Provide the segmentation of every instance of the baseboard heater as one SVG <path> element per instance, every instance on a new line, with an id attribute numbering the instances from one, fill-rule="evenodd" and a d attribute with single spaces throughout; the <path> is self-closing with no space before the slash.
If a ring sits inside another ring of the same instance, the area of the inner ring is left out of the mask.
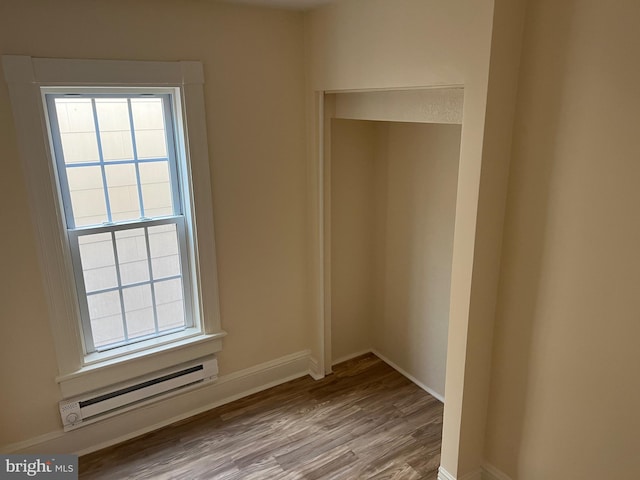
<path id="1" fill-rule="evenodd" d="M 217 360 L 214 356 L 204 359 L 161 371 L 154 374 L 138 378 L 130 382 L 123 383 L 108 389 L 78 397 L 61 401 L 59 405 L 64 430 L 68 431 L 112 416 L 134 408 L 193 388 L 216 379 L 218 372 Z"/>

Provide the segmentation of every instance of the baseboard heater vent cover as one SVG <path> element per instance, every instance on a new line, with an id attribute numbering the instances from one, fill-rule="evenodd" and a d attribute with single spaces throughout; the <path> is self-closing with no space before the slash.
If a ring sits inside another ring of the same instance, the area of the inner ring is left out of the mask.
<path id="1" fill-rule="evenodd" d="M 213 356 L 208 358 L 182 365 L 139 378 L 133 381 L 117 385 L 111 388 L 78 397 L 61 401 L 59 405 L 64 430 L 68 431 L 129 410 L 136 407 L 153 402 L 215 380 L 218 373 L 217 359 Z"/>

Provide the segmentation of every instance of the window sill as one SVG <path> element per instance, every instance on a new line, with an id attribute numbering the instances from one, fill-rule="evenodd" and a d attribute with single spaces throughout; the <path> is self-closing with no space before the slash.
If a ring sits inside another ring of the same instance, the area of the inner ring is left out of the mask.
<path id="1" fill-rule="evenodd" d="M 96 364 L 104 365 L 108 365 L 109 362 L 133 358 L 137 358 L 138 354 L 144 355 L 149 352 L 162 351 L 163 347 L 175 348 L 180 346 L 184 342 L 190 343 L 190 341 L 197 340 L 203 337 L 201 331 L 195 328 L 188 328 L 171 334 L 161 336 L 143 341 L 122 346 L 101 352 L 96 352 L 84 356 L 84 367 L 89 367 Z"/>
<path id="2" fill-rule="evenodd" d="M 191 336 L 188 331 L 154 339 L 105 352 L 92 354 L 85 357 L 85 365 L 76 371 L 57 377 L 56 381 L 60 386 L 64 398 L 69 398 L 106 387 L 182 363 L 194 360 L 220 351 L 222 346 L 222 339 L 227 333 L 222 331 L 215 333 L 202 335 L 194 331 Z"/>

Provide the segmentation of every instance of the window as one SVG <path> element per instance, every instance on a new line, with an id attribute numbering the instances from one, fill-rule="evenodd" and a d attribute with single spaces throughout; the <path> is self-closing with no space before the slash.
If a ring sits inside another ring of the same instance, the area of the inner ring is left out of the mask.
<path id="1" fill-rule="evenodd" d="M 86 353 L 101 352 L 194 327 L 192 304 L 187 224 L 183 213 L 185 206 L 179 184 L 180 167 L 176 159 L 173 98 L 176 94 L 164 93 L 162 89 L 129 89 L 116 93 L 105 93 L 104 89 L 44 89 L 44 93 L 67 235 L 73 263 Z"/>
<path id="2" fill-rule="evenodd" d="M 62 395 L 67 398 L 221 351 L 223 333 L 220 323 L 209 166 L 204 106 L 202 65 L 198 62 L 156 62 L 44 59 L 5 55 L 1 58 L 10 96 L 38 242 L 38 248 L 56 351 Z"/>

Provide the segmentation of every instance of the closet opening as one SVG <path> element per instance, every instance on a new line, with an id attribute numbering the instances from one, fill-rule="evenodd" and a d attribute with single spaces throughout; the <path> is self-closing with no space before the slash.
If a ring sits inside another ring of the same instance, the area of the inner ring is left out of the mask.
<path id="1" fill-rule="evenodd" d="M 368 352 L 372 352 L 435 397 L 444 402 L 453 244 L 461 134 L 463 92 L 461 88 L 324 94 L 324 181 L 325 373 L 330 373 L 332 365 Z"/>

